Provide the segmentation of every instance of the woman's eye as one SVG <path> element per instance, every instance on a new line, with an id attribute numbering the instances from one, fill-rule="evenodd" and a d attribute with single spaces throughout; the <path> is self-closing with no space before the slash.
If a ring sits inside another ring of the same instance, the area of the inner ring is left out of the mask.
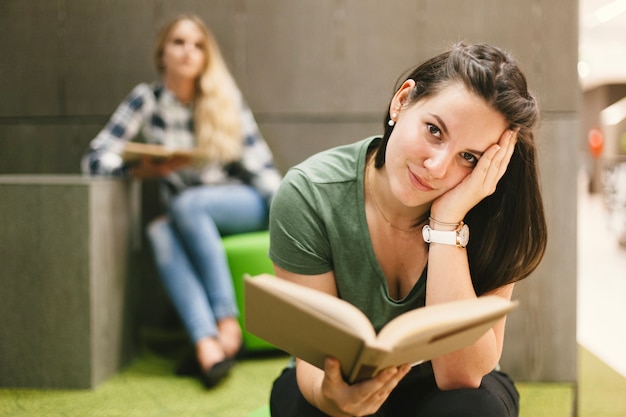
<path id="1" fill-rule="evenodd" d="M 478 158 L 472 154 L 470 153 L 464 152 L 463 154 L 462 152 L 462 157 L 473 166 L 474 166 L 477 164 L 478 160 Z"/>
<path id="2" fill-rule="evenodd" d="M 176 45 L 180 45 L 184 44 L 184 41 L 183 40 L 179 38 L 175 38 L 173 41 L 174 44 Z"/>
<path id="3" fill-rule="evenodd" d="M 437 137 L 441 137 L 441 132 L 439 128 L 433 124 L 427 123 L 427 128 L 430 134 Z"/>

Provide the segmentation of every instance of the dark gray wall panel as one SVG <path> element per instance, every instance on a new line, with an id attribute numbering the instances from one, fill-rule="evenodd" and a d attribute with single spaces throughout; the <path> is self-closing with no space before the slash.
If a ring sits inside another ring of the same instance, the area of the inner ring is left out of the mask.
<path id="1" fill-rule="evenodd" d="M 314 154 L 330 147 L 346 144 L 378 134 L 382 131 L 383 124 L 381 115 L 380 121 L 370 120 L 358 122 L 349 120 L 340 122 L 324 121 L 304 121 L 298 122 L 294 121 L 287 123 L 283 122 L 277 123 L 260 123 L 260 127 L 271 146 L 277 165 L 282 172 L 286 172 L 287 169 Z"/>
<path id="2" fill-rule="evenodd" d="M 80 160 L 87 148 L 90 141 L 102 127 L 105 119 L 103 118 L 101 123 L 95 124 L 84 124 L 77 120 L 67 122 L 63 121 L 51 124 L 47 123 L 29 124 L 25 123 L 6 125 L 0 123 L 0 174 L 15 173 L 25 173 L 42 174 L 46 173 L 75 174 L 80 174 Z"/>
<path id="3" fill-rule="evenodd" d="M 57 3 L 45 0 L 22 1 L 18 0 L 4 0 L 0 4 L 0 89 L 3 98 L 0 102 L 0 117 L 59 114 L 65 87 L 62 78 L 62 68 L 64 64 L 60 47 L 60 40 L 62 36 L 57 23 Z"/>

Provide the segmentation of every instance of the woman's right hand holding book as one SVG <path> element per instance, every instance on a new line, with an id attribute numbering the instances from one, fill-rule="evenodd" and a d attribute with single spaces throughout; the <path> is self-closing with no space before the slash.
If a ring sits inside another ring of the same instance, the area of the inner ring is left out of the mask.
<path id="1" fill-rule="evenodd" d="M 406 364 L 399 367 L 390 367 L 381 372 L 373 378 L 351 385 L 346 382 L 342 376 L 339 361 L 330 357 L 326 359 L 323 373 L 317 368 L 303 361 L 298 362 L 298 382 L 306 398 L 307 396 L 302 384 L 307 380 L 312 384 L 310 392 L 312 398 L 307 398 L 312 404 L 327 414 L 336 417 L 346 417 L 371 415 L 377 412 L 400 381 L 411 369 L 410 365 Z"/>

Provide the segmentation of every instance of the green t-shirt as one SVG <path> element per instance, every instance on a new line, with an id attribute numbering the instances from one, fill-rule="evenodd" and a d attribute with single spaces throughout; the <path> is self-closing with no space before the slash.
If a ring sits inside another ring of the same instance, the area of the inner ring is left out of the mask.
<path id="1" fill-rule="evenodd" d="M 278 266 L 293 273 L 313 275 L 334 271 L 339 297 L 351 303 L 365 313 L 377 331 L 390 320 L 404 312 L 424 306 L 426 276 L 425 271 L 407 297 L 401 300 L 390 298 L 386 280 L 374 252 L 367 225 L 364 201 L 364 172 L 368 148 L 380 139 L 372 137 L 352 144 L 331 149 L 317 154 L 288 171 L 272 203 L 270 215 L 270 257 Z"/>

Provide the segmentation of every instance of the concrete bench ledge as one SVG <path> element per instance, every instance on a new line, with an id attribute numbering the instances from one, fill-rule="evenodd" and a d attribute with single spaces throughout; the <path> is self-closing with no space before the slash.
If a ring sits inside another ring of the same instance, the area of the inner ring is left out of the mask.
<path id="1" fill-rule="evenodd" d="M 79 176 L 17 175 L 0 175 L 0 228 L 2 235 L 0 250 L 0 276 L 2 280 L 0 295 L 0 316 L 3 324 L 0 342 L 0 387 L 76 388 L 92 388 L 115 373 L 133 357 L 136 349 L 135 308 L 135 292 L 131 271 L 130 248 L 132 241 L 132 187 L 128 181 L 113 179 L 95 179 Z"/>

